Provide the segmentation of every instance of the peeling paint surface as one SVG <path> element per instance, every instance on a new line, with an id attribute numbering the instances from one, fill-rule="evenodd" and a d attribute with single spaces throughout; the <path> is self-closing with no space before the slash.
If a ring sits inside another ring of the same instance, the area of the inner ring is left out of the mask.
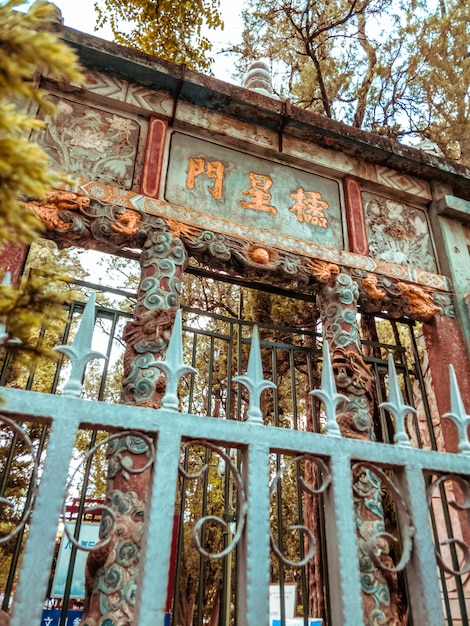
<path id="1" fill-rule="evenodd" d="M 344 248 L 339 186 L 335 180 L 302 171 L 179 133 L 175 133 L 172 138 L 165 194 L 165 199 L 174 204 L 194 208 L 208 215 L 224 219 L 249 229 L 255 227 L 309 242 L 316 242 L 340 249 Z"/>

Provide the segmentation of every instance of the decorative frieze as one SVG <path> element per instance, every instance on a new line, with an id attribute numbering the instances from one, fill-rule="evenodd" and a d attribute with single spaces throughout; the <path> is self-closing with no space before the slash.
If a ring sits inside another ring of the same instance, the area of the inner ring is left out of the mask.
<path id="1" fill-rule="evenodd" d="M 125 247 L 141 247 L 152 225 L 148 220 L 143 220 L 142 214 L 134 210 L 117 205 L 104 204 L 87 196 L 67 191 L 56 190 L 49 193 L 43 202 L 31 201 L 27 204 L 48 229 L 48 237 L 56 241 L 59 247 L 80 246 L 87 248 L 99 248 L 107 252 L 112 252 Z"/>
<path id="2" fill-rule="evenodd" d="M 337 250 L 314 242 L 301 240 L 274 232 L 270 233 L 263 229 L 230 222 L 215 215 L 208 216 L 193 208 L 182 207 L 163 201 L 120 189 L 95 181 L 82 180 L 78 183 L 78 191 L 105 204 L 116 205 L 133 209 L 148 216 L 153 215 L 184 224 L 195 232 L 206 231 L 210 223 L 210 231 L 219 233 L 232 240 L 238 240 L 245 245 L 274 249 L 281 254 L 311 258 L 337 264 L 349 271 L 357 270 L 363 272 L 363 277 L 372 273 L 387 277 L 392 281 L 413 282 L 423 287 L 438 291 L 451 291 L 448 277 L 412 267 L 357 254 L 343 250 Z"/>
<path id="3" fill-rule="evenodd" d="M 53 120 L 46 115 L 46 129 L 33 133 L 33 140 L 41 146 L 48 155 L 55 170 L 65 172 L 72 178 L 87 176 L 92 179 L 102 181 L 128 190 L 132 187 L 140 130 L 139 124 L 132 119 L 103 110 L 53 96 L 49 97 L 55 105 L 57 113 Z"/>
<path id="4" fill-rule="evenodd" d="M 376 165 L 374 168 L 376 175 L 376 182 L 386 187 L 428 200 L 432 200 L 432 195 L 429 182 L 424 180 L 407 175 L 392 169 Z"/>
<path id="5" fill-rule="evenodd" d="M 66 191 L 52 191 L 44 202 L 31 202 L 30 206 L 48 228 L 48 236 L 57 241 L 61 247 L 76 245 L 110 252 L 143 249 L 150 234 L 164 230 L 183 242 L 189 256 L 206 266 L 249 279 L 264 281 L 269 280 L 280 286 L 313 293 L 322 285 L 341 273 L 351 275 L 359 289 L 359 304 L 366 313 L 383 312 L 395 317 L 408 316 L 413 319 L 427 321 L 436 313 L 453 314 L 452 303 L 446 288 L 445 277 L 429 274 L 439 289 L 424 285 L 411 284 L 396 278 L 333 262 L 322 251 L 329 248 L 317 247 L 318 257 L 303 255 L 301 248 L 297 253 L 270 245 L 248 241 L 241 236 L 229 235 L 201 227 L 197 224 L 190 225 L 167 216 L 171 211 L 159 211 L 160 216 L 136 209 L 143 197 L 129 194 L 115 194 L 99 183 L 84 184 L 81 189 L 97 189 L 101 198 L 108 200 L 115 198 L 119 202 L 127 198 L 127 208 L 119 204 L 104 203 L 85 195 Z M 156 202 L 160 208 L 176 207 L 146 197 L 145 202 Z M 336 254 L 337 261 L 342 261 L 341 255 Z M 363 259 L 358 255 L 350 255 L 354 258 Z M 407 268 L 403 267 L 405 277 Z"/>

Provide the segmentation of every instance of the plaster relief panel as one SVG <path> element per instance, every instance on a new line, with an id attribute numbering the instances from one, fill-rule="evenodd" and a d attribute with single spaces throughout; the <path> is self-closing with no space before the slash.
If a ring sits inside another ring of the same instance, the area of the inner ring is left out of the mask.
<path id="1" fill-rule="evenodd" d="M 368 192 L 363 192 L 363 199 L 370 256 L 378 259 L 431 272 L 437 272 L 437 266 L 426 214 L 424 210 L 405 204 L 396 200 L 382 197 Z"/>
<path id="2" fill-rule="evenodd" d="M 134 120 L 92 107 L 86 106 L 72 101 L 50 97 L 58 110 L 54 118 L 46 116 L 47 127 L 43 130 L 35 133 L 33 138 L 45 151 L 52 161 L 52 167 L 59 172 L 63 172 L 72 177 L 86 177 L 92 180 L 103 181 L 128 190 L 132 187 L 140 127 Z"/>

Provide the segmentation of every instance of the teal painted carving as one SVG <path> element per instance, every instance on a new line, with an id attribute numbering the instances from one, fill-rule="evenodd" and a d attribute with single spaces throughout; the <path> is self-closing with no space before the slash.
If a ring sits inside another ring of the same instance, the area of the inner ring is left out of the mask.
<path id="1" fill-rule="evenodd" d="M 97 552 L 94 565 L 91 557 L 87 564 L 91 587 L 85 622 L 89 626 L 118 625 L 123 626 L 132 622 L 135 602 L 139 558 L 141 545 L 143 517 L 150 483 L 150 468 L 154 458 L 153 444 L 147 436 L 127 432 L 125 437 L 118 436 L 110 442 L 108 450 L 108 497 L 115 519 L 108 515 L 103 517 L 102 534 L 112 537 L 103 550 Z M 179 306 L 182 274 L 187 256 L 181 240 L 171 234 L 162 220 L 153 220 L 154 230 L 144 243 L 141 259 L 142 273 L 134 319 L 127 324 L 123 336 L 127 344 L 124 360 L 124 374 L 121 401 L 128 404 L 138 404 L 158 408 L 165 391 L 164 377 L 160 375 L 156 363 L 163 355 L 168 345 L 175 316 Z"/>
<path id="2" fill-rule="evenodd" d="M 113 434 L 90 450 L 82 462 L 88 462 L 98 448 L 105 446 L 108 463 L 108 485 L 105 505 L 102 509 L 102 517 L 100 527 L 100 539 L 88 556 L 85 575 L 85 623 L 90 626 L 107 623 L 121 624 L 130 622 L 135 599 L 136 585 L 144 519 L 145 501 L 147 495 L 151 468 L 155 460 L 155 448 L 153 439 L 147 435 L 137 431 L 130 430 Z M 70 480 L 69 487 L 74 484 L 75 476 Z"/>
<path id="3" fill-rule="evenodd" d="M 136 594 L 140 547 L 143 533 L 145 504 L 135 492 L 113 489 L 108 493 L 109 505 L 115 513 L 115 520 L 104 510 L 100 530 L 100 536 L 109 536 L 111 540 L 102 551 L 98 544 L 96 552 L 91 554 L 87 562 L 85 583 L 87 592 L 85 626 L 121 625 L 131 623 Z"/>
<path id="4" fill-rule="evenodd" d="M 410 206 L 396 200 L 369 193 L 363 193 L 367 233 L 370 255 L 376 258 L 393 263 L 414 267 L 431 272 L 437 272 L 437 266 L 431 240 L 430 232 L 425 210 Z"/>
<path id="5" fill-rule="evenodd" d="M 145 244 L 141 259 L 142 268 L 154 268 L 154 274 L 150 276 L 146 275 L 141 279 L 140 290 L 141 294 L 139 304 L 150 311 L 160 309 L 170 309 L 178 306 L 181 292 L 181 278 L 176 269 L 183 267 L 186 262 L 186 252 L 180 242 L 175 239 L 169 232 L 155 232 L 150 235 Z"/>
<path id="6" fill-rule="evenodd" d="M 162 229 L 152 233 L 145 243 L 141 259 L 142 275 L 134 319 L 127 324 L 123 336 L 127 344 L 124 360 L 124 372 L 122 402 L 142 404 L 158 407 L 164 390 L 164 385 L 161 374 L 154 364 L 166 349 L 168 345 L 176 312 L 179 307 L 181 288 L 181 275 L 187 260 L 187 255 L 180 239 L 173 236 L 170 232 Z"/>
<path id="7" fill-rule="evenodd" d="M 357 285 L 348 274 L 340 273 L 327 282 L 319 291 L 318 301 L 323 327 L 324 337 L 329 343 L 332 356 L 332 365 L 338 392 L 348 397 L 348 400 L 340 403 L 338 409 L 340 414 L 337 419 L 343 434 L 360 438 L 373 439 L 373 427 L 369 403 L 373 398 L 374 380 L 369 367 L 364 362 L 361 355 L 359 331 L 357 321 L 357 303 L 359 292 Z"/>
<path id="8" fill-rule="evenodd" d="M 127 249 L 143 249 L 144 257 L 152 259 L 153 252 L 144 248 L 147 238 L 155 234 L 154 247 L 157 254 L 168 247 L 168 229 L 174 228 L 190 255 L 199 262 L 238 276 L 242 268 L 245 279 L 265 280 L 267 275 L 279 286 L 292 287 L 292 281 L 296 281 L 298 288 L 315 291 L 319 283 L 324 283 L 323 272 L 317 270 L 321 266 L 334 266 L 339 270 L 339 266 L 323 261 L 314 260 L 271 247 L 258 245 L 232 237 L 143 213 L 139 210 L 101 202 L 72 192 L 54 191 L 42 202 L 31 201 L 27 203 L 47 228 L 47 236 L 57 241 L 60 247 L 75 245 L 94 248 L 113 253 L 119 250 L 121 255 Z M 388 312 L 392 317 L 407 316 L 413 319 L 426 321 L 437 311 L 441 314 L 454 315 L 450 295 L 439 290 L 439 280 L 434 291 L 362 270 L 341 268 L 341 273 L 353 277 L 359 290 L 359 302 L 364 312 Z M 159 293 L 159 282 L 148 275 L 144 286 L 149 293 L 151 307 L 154 297 L 168 297 Z M 172 263 L 180 264 L 181 260 L 176 249 L 172 249 L 170 262 L 162 258 L 160 272 L 172 273 Z M 178 280 L 169 288 L 172 293 L 178 291 Z M 427 278 L 431 280 L 434 275 L 429 274 Z"/>
<path id="9" fill-rule="evenodd" d="M 358 309 L 359 288 L 348 274 L 331 270 L 322 274 L 323 283 L 318 292 L 318 302 L 323 328 L 324 340 L 329 343 L 337 390 L 346 398 L 338 404 L 337 422 L 343 436 L 357 439 L 374 440 L 374 435 L 371 406 L 374 401 L 374 380 L 369 367 L 362 358 L 359 330 L 357 319 Z M 397 623 L 396 599 L 391 592 L 389 582 L 371 556 L 368 542 L 376 536 L 384 552 L 388 552 L 388 541 L 383 537 L 384 519 L 380 493 L 380 480 L 366 468 L 359 468 L 354 471 L 354 499 L 361 581 L 363 591 L 364 623 L 370 626 Z"/>
<path id="10" fill-rule="evenodd" d="M 229 261 L 231 257 L 231 252 L 229 248 L 226 244 L 226 239 L 224 235 L 211 232 L 212 231 L 202 231 L 194 241 L 188 241 L 187 245 L 190 250 L 195 253 L 207 252 L 216 259 L 224 262 Z"/>
<path id="11" fill-rule="evenodd" d="M 121 436 L 112 438 L 108 445 L 107 451 L 108 465 L 108 479 L 113 479 L 120 473 L 127 482 L 132 474 L 142 473 L 153 463 L 155 451 L 151 442 L 148 437 L 144 437 L 136 434 L 130 434 L 124 437 Z M 137 465 L 135 457 L 142 456 L 140 461 Z"/>

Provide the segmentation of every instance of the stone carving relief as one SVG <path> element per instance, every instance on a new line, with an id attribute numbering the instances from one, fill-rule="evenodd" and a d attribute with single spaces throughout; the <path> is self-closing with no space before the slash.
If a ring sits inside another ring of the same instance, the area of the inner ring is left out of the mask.
<path id="1" fill-rule="evenodd" d="M 436 313 L 454 315 L 451 297 L 445 292 L 358 269 L 346 268 L 335 263 L 292 254 L 282 250 L 256 244 L 184 223 L 170 218 L 162 218 L 116 204 L 108 204 L 74 192 L 54 190 L 43 202 L 31 201 L 27 204 L 47 227 L 47 236 L 55 240 L 62 247 L 76 245 L 111 252 L 125 249 L 142 250 L 150 233 L 164 229 L 182 241 L 194 263 L 200 266 L 223 270 L 229 274 L 247 279 L 275 281 L 277 285 L 309 292 L 316 292 L 320 286 L 337 277 L 340 272 L 347 274 L 355 281 L 359 289 L 359 306 L 366 313 L 384 312 L 394 317 L 406 316 L 421 321 L 427 321 Z"/>
<path id="2" fill-rule="evenodd" d="M 370 256 L 392 263 L 396 263 L 418 268 L 431 272 L 437 272 L 437 266 L 432 246 L 431 238 L 425 212 L 420 209 L 412 207 L 398 201 L 365 192 L 363 197 Z"/>
<path id="3" fill-rule="evenodd" d="M 47 115 L 45 119 L 47 125 L 44 130 L 35 132 L 33 140 L 41 145 L 50 158 L 54 169 L 58 171 L 65 171 L 71 178 L 86 176 L 93 180 L 104 181 L 129 190 L 132 186 L 140 127 L 134 120 L 89 106 L 51 96 L 51 100 L 55 104 L 57 113 L 53 120 Z"/>
<path id="4" fill-rule="evenodd" d="M 383 276 L 367 273 L 360 270 L 352 270 L 348 272 L 357 282 L 360 292 L 359 301 L 362 311 L 366 313 L 384 312 L 395 318 L 404 316 L 421 321 L 429 321 L 435 313 L 451 316 L 455 316 L 451 296 L 445 293 L 396 280 Z"/>
<path id="5" fill-rule="evenodd" d="M 146 240 L 143 249 L 141 257 L 142 276 L 139 288 L 134 318 L 127 323 L 123 336 L 127 346 L 124 358 L 124 374 L 122 396 L 122 403 L 143 405 L 158 408 L 165 389 L 165 378 L 155 366 L 155 361 L 162 356 L 168 345 L 176 312 L 180 305 L 181 283 L 181 276 L 187 261 L 186 251 L 180 239 L 167 230 L 162 219 Z"/>
<path id="6" fill-rule="evenodd" d="M 141 247 L 154 219 L 143 222 L 141 212 L 114 205 L 108 205 L 73 192 L 55 190 L 50 192 L 43 201 L 28 201 L 28 206 L 44 224 L 48 230 L 47 236 L 57 241 L 58 245 L 62 247 L 77 245 L 92 248 L 98 247 L 95 242 L 102 242 L 101 250 L 111 252 L 124 247 Z"/>
<path id="7" fill-rule="evenodd" d="M 406 303 L 406 307 L 409 314 L 413 317 L 427 321 L 436 313 L 442 309 L 439 306 L 435 304 L 431 293 L 415 285 L 398 282 L 397 284 Z"/>

